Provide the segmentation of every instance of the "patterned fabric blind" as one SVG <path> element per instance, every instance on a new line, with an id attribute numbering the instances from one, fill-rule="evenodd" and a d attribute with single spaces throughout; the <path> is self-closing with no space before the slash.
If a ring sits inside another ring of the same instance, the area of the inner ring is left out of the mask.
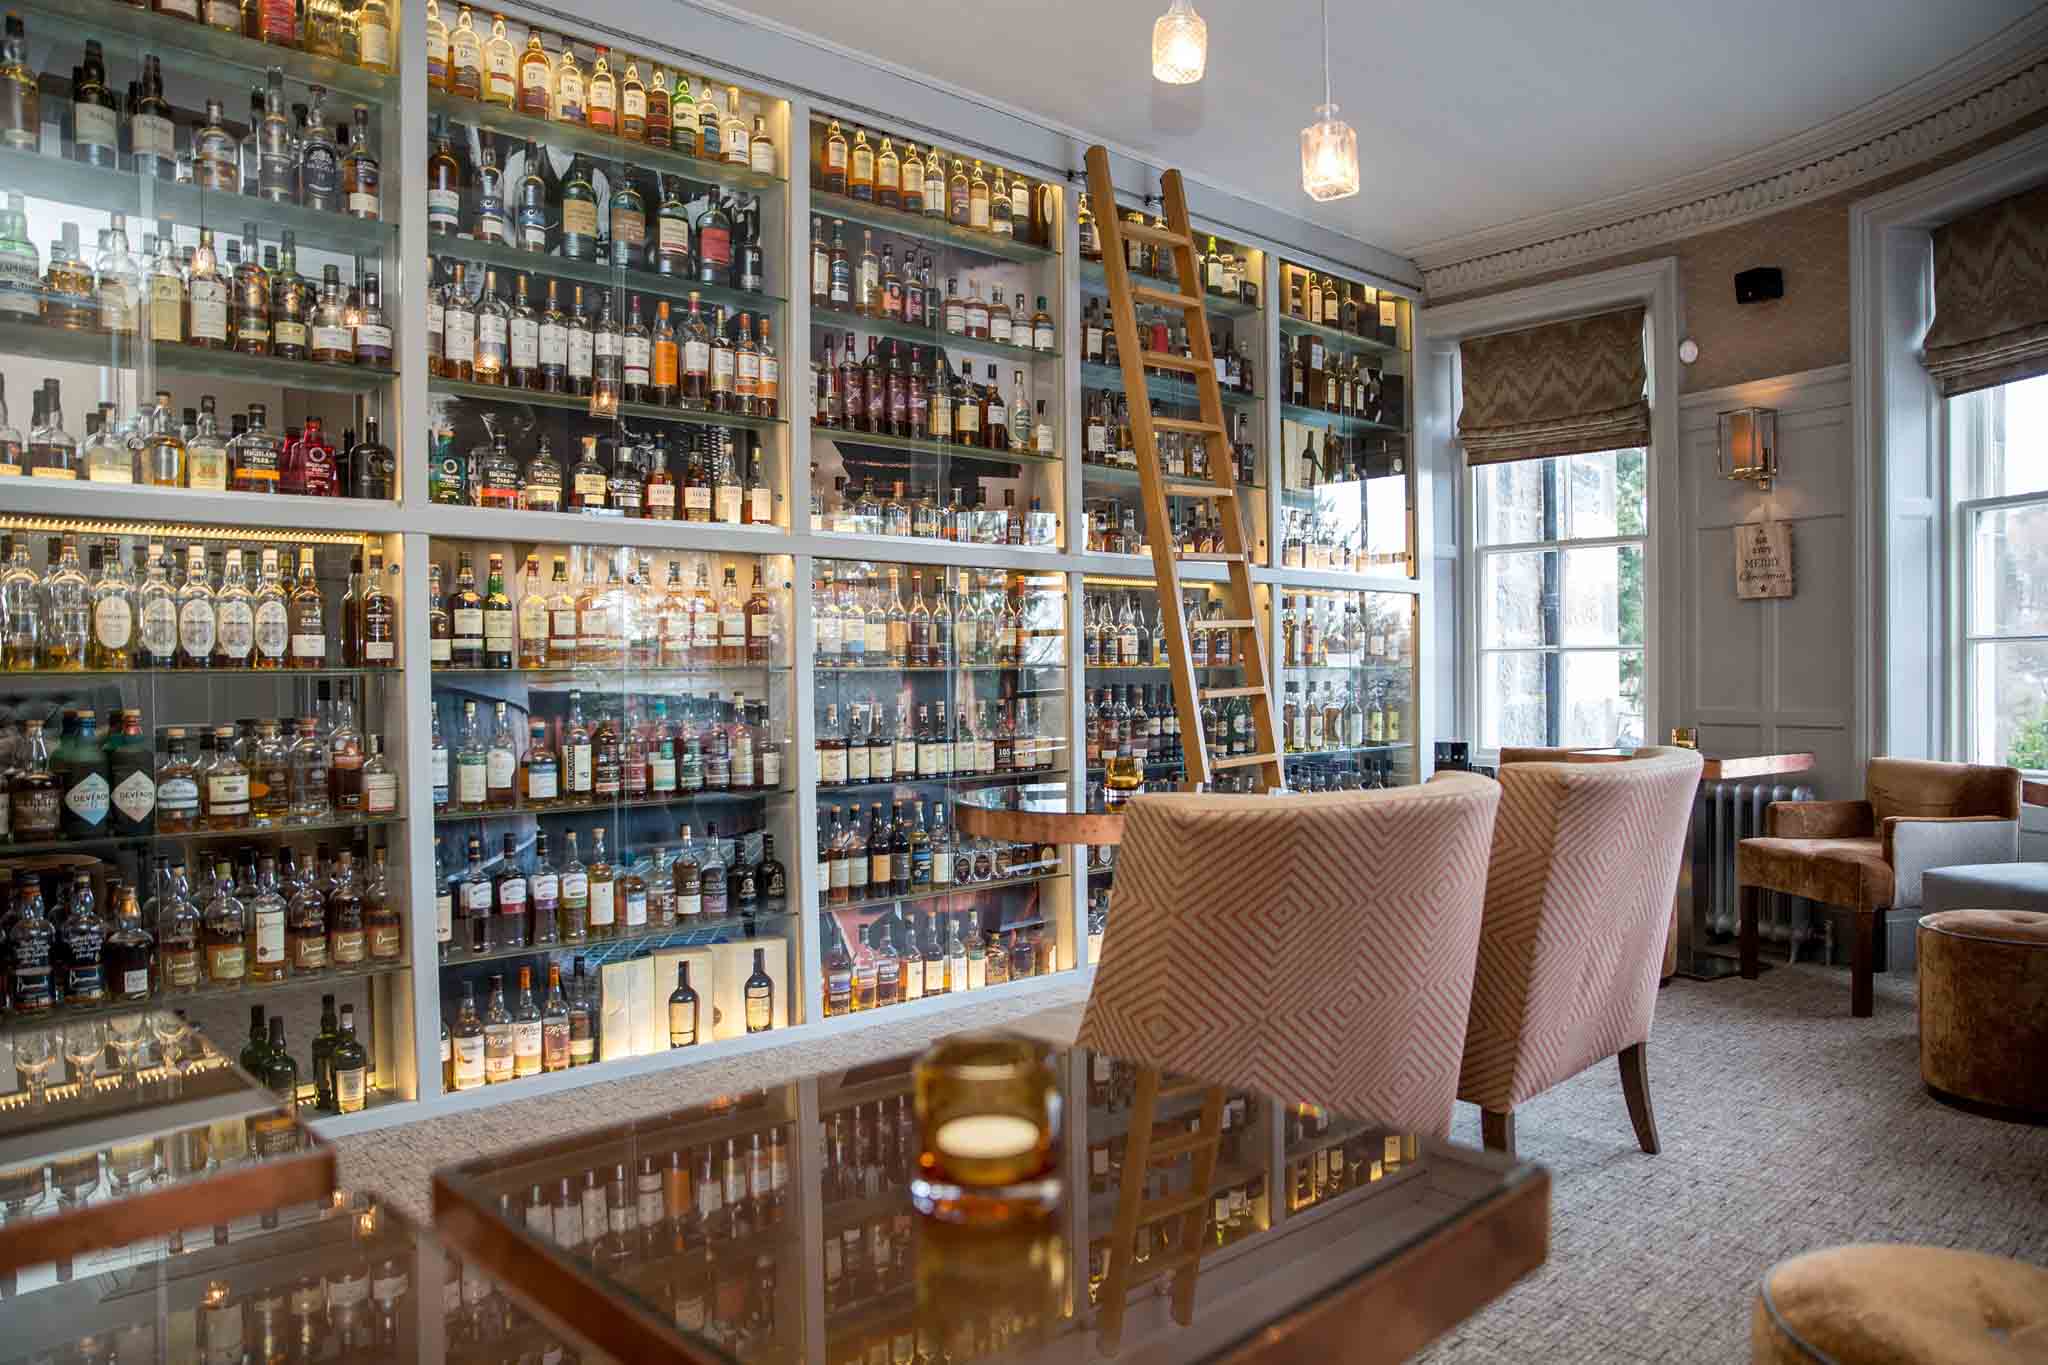
<path id="1" fill-rule="evenodd" d="M 1644 307 L 1631 308 L 1462 341 L 1462 403 L 1457 431 L 1471 464 L 1476 465 L 1647 446 L 1651 435 L 1643 340 Z"/>
<path id="2" fill-rule="evenodd" d="M 1971 212 L 1933 231 L 1935 318 L 1924 343 L 1923 361 L 1945 397 L 2048 373 L 2048 185 L 2043 185 Z"/>

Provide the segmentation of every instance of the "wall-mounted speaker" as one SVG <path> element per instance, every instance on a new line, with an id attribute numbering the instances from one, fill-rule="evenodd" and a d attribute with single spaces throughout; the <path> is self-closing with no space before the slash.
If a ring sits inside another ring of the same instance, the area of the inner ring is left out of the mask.
<path id="1" fill-rule="evenodd" d="M 1738 304 L 1748 304 L 1779 299 L 1783 297 L 1784 290 L 1782 269 L 1775 267 L 1759 267 L 1737 273 L 1734 278 L 1736 300 Z"/>

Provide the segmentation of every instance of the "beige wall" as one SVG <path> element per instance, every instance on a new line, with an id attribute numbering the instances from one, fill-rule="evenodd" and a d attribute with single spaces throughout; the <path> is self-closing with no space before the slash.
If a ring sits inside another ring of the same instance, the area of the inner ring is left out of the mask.
<path id="1" fill-rule="evenodd" d="M 1678 257 L 1686 334 L 1699 343 L 1700 358 L 1681 375 L 1681 391 L 1697 391 L 1848 363 L 1850 352 L 1849 207 L 1853 202 L 1972 155 L 2048 121 L 2047 112 L 2020 120 L 1984 137 L 1845 192 L 1755 220 L 1633 252 L 1578 263 L 1567 269 L 1512 280 L 1497 287 L 1429 298 L 1434 305 L 1670 255 Z M 1769 303 L 1736 305 L 1732 278 L 1739 270 L 1775 265 L 1784 271 L 1785 297 Z"/>

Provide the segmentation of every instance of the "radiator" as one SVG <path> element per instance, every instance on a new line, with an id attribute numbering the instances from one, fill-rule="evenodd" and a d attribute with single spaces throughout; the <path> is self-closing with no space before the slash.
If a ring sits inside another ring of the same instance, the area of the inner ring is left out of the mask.
<path id="1" fill-rule="evenodd" d="M 1710 891 L 1706 920 L 1709 932 L 1720 937 L 1735 934 L 1737 927 L 1736 845 L 1740 839 L 1766 836 L 1765 811 L 1772 802 L 1812 800 L 1812 787 L 1754 780 L 1704 782 L 1701 787 L 1695 827 L 1702 843 Z M 1795 959 L 1800 945 L 1809 940 L 1814 917 L 1803 899 L 1772 894 L 1765 897 L 1758 925 L 1761 938 L 1785 944 Z"/>

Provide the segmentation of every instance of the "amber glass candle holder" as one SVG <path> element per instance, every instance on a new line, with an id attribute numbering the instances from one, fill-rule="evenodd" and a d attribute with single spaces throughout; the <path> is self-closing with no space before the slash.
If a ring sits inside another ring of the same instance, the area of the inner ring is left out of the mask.
<path id="1" fill-rule="evenodd" d="M 916 1110 L 921 1140 L 917 1174 L 910 1185 L 913 1201 L 921 1212 L 946 1221 L 997 1224 L 1044 1216 L 1059 1204 L 1058 1150 L 1062 1103 L 1049 1047 L 1031 1040 L 1007 1036 L 967 1035 L 942 1040 L 920 1058 L 915 1071 Z"/>

